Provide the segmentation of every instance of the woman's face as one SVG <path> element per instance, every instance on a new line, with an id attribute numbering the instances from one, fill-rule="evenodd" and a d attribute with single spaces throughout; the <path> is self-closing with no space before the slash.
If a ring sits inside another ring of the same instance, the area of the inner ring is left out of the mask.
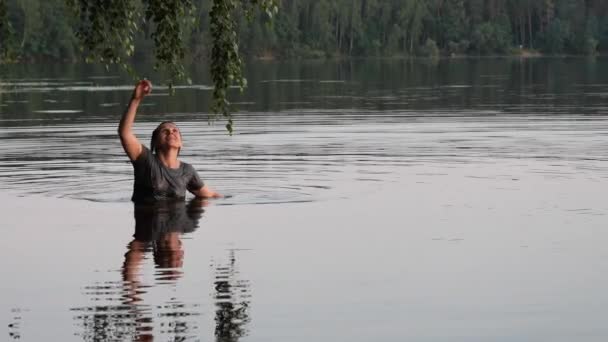
<path id="1" fill-rule="evenodd" d="M 161 149 L 178 148 L 179 150 L 182 146 L 181 134 L 178 128 L 175 124 L 171 123 L 165 123 L 160 126 L 158 140 L 158 148 Z"/>

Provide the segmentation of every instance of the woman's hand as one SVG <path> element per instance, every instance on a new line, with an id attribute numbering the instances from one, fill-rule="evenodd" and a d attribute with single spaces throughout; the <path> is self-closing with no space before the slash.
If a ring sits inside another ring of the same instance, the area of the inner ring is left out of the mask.
<path id="1" fill-rule="evenodd" d="M 132 99 L 134 100 L 141 101 L 146 95 L 150 94 L 150 93 L 152 89 L 152 85 L 150 81 L 144 79 L 144 80 L 139 81 L 135 88 L 133 92 Z"/>
<path id="2" fill-rule="evenodd" d="M 216 192 L 210 188 L 206 185 L 202 187 L 197 191 L 193 192 L 194 195 L 198 198 L 204 199 L 215 198 L 223 198 L 224 196 Z"/>

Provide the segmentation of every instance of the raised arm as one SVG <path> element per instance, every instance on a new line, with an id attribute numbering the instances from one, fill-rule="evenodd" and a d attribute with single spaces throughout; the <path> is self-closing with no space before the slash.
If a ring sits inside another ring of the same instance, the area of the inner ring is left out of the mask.
<path id="1" fill-rule="evenodd" d="M 129 104 L 120 121 L 118 132 L 123 148 L 130 160 L 134 161 L 142 154 L 142 146 L 141 144 L 135 135 L 132 129 L 138 107 L 145 95 L 149 94 L 151 90 L 151 83 L 146 80 L 141 80 L 136 86 Z"/>

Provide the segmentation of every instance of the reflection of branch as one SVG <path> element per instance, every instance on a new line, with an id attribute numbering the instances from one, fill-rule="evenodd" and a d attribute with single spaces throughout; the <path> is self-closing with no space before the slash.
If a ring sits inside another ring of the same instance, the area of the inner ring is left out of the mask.
<path id="1" fill-rule="evenodd" d="M 21 338 L 20 328 L 21 314 L 20 316 L 21 309 L 17 308 L 16 309 L 12 309 L 11 311 L 14 315 L 13 320 L 9 325 L 8 323 L 9 332 L 9 336 L 13 339 L 17 340 Z"/>
<path id="2" fill-rule="evenodd" d="M 245 325 L 250 321 L 249 313 L 248 311 L 250 303 L 248 294 L 250 285 L 248 281 L 241 281 L 237 279 L 239 273 L 236 267 L 235 250 L 230 250 L 230 263 L 226 265 L 219 265 L 215 268 L 216 272 L 215 290 L 216 308 L 217 306 L 215 321 L 216 323 L 215 334 L 217 342 L 236 342 L 241 337 L 246 335 Z"/>

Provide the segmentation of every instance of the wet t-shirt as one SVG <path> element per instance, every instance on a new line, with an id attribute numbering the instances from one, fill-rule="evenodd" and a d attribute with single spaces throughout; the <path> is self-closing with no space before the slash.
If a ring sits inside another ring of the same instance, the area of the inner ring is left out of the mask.
<path id="1" fill-rule="evenodd" d="M 181 161 L 178 168 L 172 169 L 167 167 L 146 147 L 142 145 L 142 153 L 132 164 L 134 168 L 134 189 L 132 199 L 133 202 L 140 203 L 170 200 L 184 200 L 186 195 L 186 190 L 193 191 L 198 190 L 205 185 L 192 166 Z"/>

